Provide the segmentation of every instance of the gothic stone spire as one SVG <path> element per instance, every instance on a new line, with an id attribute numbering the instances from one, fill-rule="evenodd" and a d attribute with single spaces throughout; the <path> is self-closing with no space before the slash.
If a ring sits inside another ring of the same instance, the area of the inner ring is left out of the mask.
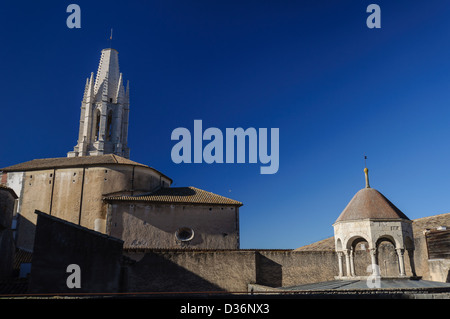
<path id="1" fill-rule="evenodd" d="M 128 83 L 126 92 L 123 83 L 123 76 L 119 69 L 118 53 L 116 49 L 108 48 L 102 50 L 98 69 L 94 80 L 94 73 L 91 73 L 90 79 L 87 79 L 82 101 L 78 142 L 73 151 L 68 152 L 68 157 L 101 155 L 106 154 L 115 154 L 129 159 L 129 149 L 127 146 L 128 122 L 129 100 L 129 92 Z"/>

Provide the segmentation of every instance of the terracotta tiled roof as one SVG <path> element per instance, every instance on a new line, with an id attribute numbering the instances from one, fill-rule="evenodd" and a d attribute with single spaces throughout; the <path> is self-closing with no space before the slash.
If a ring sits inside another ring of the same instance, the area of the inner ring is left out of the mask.
<path id="1" fill-rule="evenodd" d="M 0 171 L 8 172 L 37 170 L 59 168 L 63 168 L 85 166 L 93 166 L 107 164 L 117 164 L 137 166 L 149 168 L 169 179 L 171 179 L 155 169 L 143 164 L 112 154 L 105 154 L 107 155 L 90 156 L 68 157 L 38 159 L 36 159 L 0 169 Z"/>
<path id="2" fill-rule="evenodd" d="M 83 166 L 87 165 L 110 164 L 123 164 L 134 165 L 146 167 L 148 166 L 126 159 L 121 157 L 113 154 L 106 154 L 108 155 L 91 156 L 69 157 L 52 158 L 36 159 L 14 165 L 1 169 L 3 171 L 20 171 L 35 170 L 53 168 L 66 167 Z"/>
<path id="3" fill-rule="evenodd" d="M 364 188 L 357 192 L 338 218 L 336 222 L 351 220 L 365 219 L 369 218 L 374 219 L 404 219 L 409 220 L 409 218 L 402 212 L 384 196 L 379 192 L 372 188 Z"/>
<path id="4" fill-rule="evenodd" d="M 110 201 L 141 201 L 148 202 L 171 203 L 200 204 L 212 204 L 242 206 L 241 202 L 203 190 L 193 187 L 168 187 L 166 188 L 162 188 L 148 195 L 130 196 L 114 196 L 106 197 L 105 200 Z"/>

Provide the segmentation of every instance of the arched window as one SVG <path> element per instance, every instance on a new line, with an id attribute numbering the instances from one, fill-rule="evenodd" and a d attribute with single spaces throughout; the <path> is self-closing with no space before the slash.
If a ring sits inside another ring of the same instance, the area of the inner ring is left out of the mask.
<path id="1" fill-rule="evenodd" d="M 340 238 L 339 237 L 336 241 L 335 246 L 336 244 L 336 251 L 342 251 L 342 242 Z"/>
<path id="2" fill-rule="evenodd" d="M 112 137 L 112 112 L 111 110 L 108 112 L 107 123 L 106 140 L 109 141 L 111 141 Z"/>
<path id="3" fill-rule="evenodd" d="M 95 141 L 98 141 L 99 137 L 100 118 L 100 112 L 97 108 L 96 113 L 95 119 L 96 123 L 95 121 L 96 124 L 95 129 Z"/>
<path id="4" fill-rule="evenodd" d="M 376 242 L 377 263 L 379 267 L 380 275 L 385 276 L 398 276 L 400 271 L 399 264 L 399 259 L 396 250 L 397 246 L 395 241 L 392 236 L 386 235 L 384 236 L 380 236 Z"/>

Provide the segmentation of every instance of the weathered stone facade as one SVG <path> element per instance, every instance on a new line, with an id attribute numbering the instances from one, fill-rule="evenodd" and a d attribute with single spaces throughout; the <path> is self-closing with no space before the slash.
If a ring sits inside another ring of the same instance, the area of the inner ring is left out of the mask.
<path id="1" fill-rule="evenodd" d="M 108 211 L 107 234 L 123 239 L 125 248 L 187 248 L 210 249 L 239 249 L 239 208 L 243 203 L 193 187 L 173 187 L 169 188 L 162 188 L 150 194 L 138 196 L 114 196 L 108 197 L 104 200 L 108 205 Z"/>
<path id="2" fill-rule="evenodd" d="M 246 292 L 249 284 L 256 284 L 276 288 L 293 286 L 320 282 L 333 281 L 338 272 L 337 253 L 333 251 L 310 251 L 250 249 L 232 250 L 125 250 L 124 254 L 134 261 L 126 266 L 126 276 L 124 290 L 132 292 L 179 292 L 212 291 Z M 394 250 L 390 247 L 382 246 L 379 250 L 379 259 L 382 263 L 382 276 L 392 276 L 398 274 L 398 260 Z M 368 276 L 367 267 L 370 263 L 370 257 L 366 251 L 358 250 L 355 254 L 355 273 L 360 276 Z M 409 259 L 407 258 L 407 274 L 412 276 Z M 416 268 L 417 273 L 422 274 L 426 269 Z"/>
<path id="3" fill-rule="evenodd" d="M 107 155 L 33 160 L 2 169 L 6 180 L 17 186 L 21 195 L 18 202 L 20 208 L 17 215 L 18 226 L 16 242 L 18 247 L 27 251 L 32 251 L 36 224 L 35 209 L 75 224 L 122 239 L 128 248 L 190 248 L 213 249 L 239 249 L 239 208 L 243 203 L 193 187 L 172 188 L 170 178 L 152 168 L 112 154 Z"/>
<path id="4" fill-rule="evenodd" d="M 186 204 L 182 205 L 149 203 L 143 202 L 121 202 L 110 202 L 110 217 L 109 228 L 107 233 L 112 236 L 123 239 L 125 248 L 190 248 L 213 249 L 239 249 L 239 210 L 238 206 L 212 205 L 193 205 Z M 184 240 L 177 239 L 177 231 L 184 228 L 193 229 L 192 239 Z"/>
<path id="5" fill-rule="evenodd" d="M 69 158 L 45 159 L 32 161 L 8 167 L 3 169 L 3 174 L 12 175 L 11 179 L 22 186 L 19 200 L 17 246 L 24 250 L 31 251 L 33 246 L 36 217 L 35 210 L 39 210 L 48 214 L 103 233 L 106 231 L 106 223 L 107 207 L 103 200 L 104 196 L 108 194 L 139 194 L 149 192 L 161 187 L 171 186 L 172 180 L 168 177 L 154 169 L 144 165 L 109 154 L 110 155 Z M 16 179 L 21 179 L 20 183 Z"/>

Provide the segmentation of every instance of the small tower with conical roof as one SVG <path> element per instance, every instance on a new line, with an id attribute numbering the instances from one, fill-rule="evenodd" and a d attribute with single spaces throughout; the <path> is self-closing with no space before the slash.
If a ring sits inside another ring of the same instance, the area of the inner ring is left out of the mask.
<path id="1" fill-rule="evenodd" d="M 338 255 L 339 271 L 338 278 L 361 277 L 367 276 L 371 274 L 360 274 L 356 277 L 355 270 L 355 261 L 354 263 L 356 245 L 361 242 L 367 242 L 369 251 L 371 256 L 371 266 L 372 275 L 380 276 L 378 264 L 378 250 L 379 246 L 382 241 L 390 241 L 394 246 L 398 257 L 399 273 L 399 277 L 406 277 L 404 258 L 404 251 L 408 249 L 408 255 L 411 256 L 414 249 L 412 225 L 412 221 L 383 195 L 376 190 L 370 187 L 369 182 L 368 170 L 366 166 L 364 170 L 366 183 L 366 187 L 357 192 L 342 212 L 334 224 L 335 249 Z M 344 270 L 344 256 L 345 258 L 345 273 Z M 412 270 L 414 276 L 414 269 Z"/>
<path id="2" fill-rule="evenodd" d="M 127 81 L 127 89 L 124 88 L 123 77 L 119 70 L 118 53 L 114 48 L 102 49 L 100 61 L 96 76 L 94 81 L 94 73 L 87 79 L 81 107 L 81 111 L 78 141 L 73 151 L 67 153 L 69 157 L 110 154 L 115 154 L 129 159 L 129 149 L 127 145 L 129 109 L 129 85 Z"/>

